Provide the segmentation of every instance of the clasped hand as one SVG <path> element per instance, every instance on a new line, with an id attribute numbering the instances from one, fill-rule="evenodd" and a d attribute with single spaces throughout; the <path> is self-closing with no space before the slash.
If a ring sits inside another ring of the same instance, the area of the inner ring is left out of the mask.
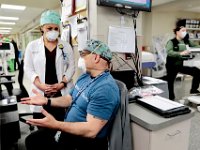
<path id="1" fill-rule="evenodd" d="M 41 90 L 45 92 L 44 93 L 48 96 L 51 97 L 61 90 L 63 87 L 63 85 L 59 83 L 56 83 L 51 85 L 47 84 L 44 84 L 40 87 L 42 87 Z"/>
<path id="2" fill-rule="evenodd" d="M 190 53 L 190 51 L 189 50 L 185 50 L 181 52 L 180 51 L 180 55 L 184 55 L 182 56 L 186 55 L 189 55 Z"/>

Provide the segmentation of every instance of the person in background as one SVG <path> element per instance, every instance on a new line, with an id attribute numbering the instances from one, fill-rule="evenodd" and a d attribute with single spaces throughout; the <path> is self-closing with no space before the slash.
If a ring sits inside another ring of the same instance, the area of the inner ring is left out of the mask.
<path id="1" fill-rule="evenodd" d="M 176 77 L 178 73 L 181 73 L 193 76 L 192 84 L 190 92 L 192 94 L 196 94 L 200 93 L 200 91 L 198 90 L 200 82 L 200 69 L 196 68 L 198 67 L 193 67 L 185 66 L 184 67 L 183 62 L 187 57 L 190 53 L 190 51 L 186 48 L 189 47 L 200 47 L 200 46 L 195 44 L 190 40 L 189 41 L 189 36 L 186 30 L 184 20 L 178 20 L 176 24 L 176 28 L 174 29 L 175 37 L 167 42 L 166 46 L 167 54 L 166 66 L 167 72 L 168 87 L 169 93 L 169 99 L 174 100 L 175 100 L 174 87 L 174 82 Z"/>
<path id="2" fill-rule="evenodd" d="M 61 131 L 61 135 L 57 142 L 55 142 L 54 135 L 50 135 L 49 133 L 36 131 L 36 132 L 30 134 L 26 139 L 26 144 L 27 150 L 45 150 L 43 149 L 53 150 L 108 150 L 108 144 L 107 137 L 114 118 L 118 109 L 120 101 L 120 96 L 119 89 L 115 81 L 111 75 L 109 71 L 109 65 L 112 58 L 112 54 L 110 50 L 107 45 L 100 41 L 96 40 L 91 40 L 87 42 L 87 45 L 80 53 L 80 57 L 78 63 L 78 67 L 82 69 L 84 73 L 79 77 L 75 85 L 75 86 L 70 93 L 71 94 L 56 98 L 47 98 L 42 96 L 41 94 L 34 90 L 35 96 L 27 98 L 23 98 L 22 101 L 23 104 L 46 105 L 50 105 L 54 107 L 66 107 L 70 106 L 64 118 L 64 121 L 58 121 L 51 115 L 43 109 L 42 112 L 46 118 L 40 119 L 28 119 L 27 122 L 33 125 L 50 128 L 56 130 Z"/>
<path id="3" fill-rule="evenodd" d="M 24 60 L 24 70 L 27 76 L 31 81 L 32 84 L 31 89 L 36 89 L 40 93 L 46 97 L 57 97 L 68 94 L 71 89 L 74 85 L 73 84 L 72 78 L 74 74 L 75 70 L 75 66 L 74 55 L 70 44 L 64 41 L 60 40 L 59 36 L 60 28 L 59 29 L 60 23 L 60 15 L 56 11 L 50 10 L 46 10 L 48 11 L 43 12 L 40 19 L 40 23 L 42 35 L 40 38 L 30 42 L 27 46 L 25 53 Z M 62 108 L 53 108 L 49 106 L 45 106 L 44 109 L 51 113 L 55 118 L 62 121 L 66 110 Z M 41 113 L 41 106 L 31 106 L 31 110 L 34 112 L 33 117 L 36 118 L 41 118 L 45 117 Z M 31 92 L 32 97 L 34 93 Z"/>
<path id="4" fill-rule="evenodd" d="M 19 58 L 19 52 L 17 44 L 14 40 L 12 37 L 11 42 L 13 44 L 14 48 L 15 60 L 14 65 L 14 69 L 16 72 L 16 62 L 19 70 L 20 67 L 20 64 L 19 60 L 18 56 Z"/>

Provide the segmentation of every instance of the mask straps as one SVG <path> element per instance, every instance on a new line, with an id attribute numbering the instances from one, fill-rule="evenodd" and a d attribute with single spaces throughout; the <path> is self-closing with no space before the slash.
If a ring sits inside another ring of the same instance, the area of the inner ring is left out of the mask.
<path id="1" fill-rule="evenodd" d="M 98 45 L 91 53 L 92 55 L 100 46 L 104 45 L 102 43 Z"/>

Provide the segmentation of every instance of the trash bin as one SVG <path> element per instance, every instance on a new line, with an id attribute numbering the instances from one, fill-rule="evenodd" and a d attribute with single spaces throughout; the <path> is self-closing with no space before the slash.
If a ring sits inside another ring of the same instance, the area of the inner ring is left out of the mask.
<path id="1" fill-rule="evenodd" d="M 18 110 L 16 96 L 10 96 L 4 99 L 0 99 L 0 129 L 1 133 L 0 137 L 1 146 L 2 150 L 6 150 L 13 146 L 12 145 L 16 144 L 19 138 L 21 137 L 20 132 L 20 128 Z"/>

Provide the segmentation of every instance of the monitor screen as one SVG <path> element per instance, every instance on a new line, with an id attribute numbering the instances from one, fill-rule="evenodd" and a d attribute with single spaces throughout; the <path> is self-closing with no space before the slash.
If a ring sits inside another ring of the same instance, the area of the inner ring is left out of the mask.
<path id="1" fill-rule="evenodd" d="M 110 72 L 114 79 L 120 80 L 120 81 L 124 82 L 128 90 L 129 90 L 134 87 L 135 83 L 135 74 L 136 74 L 134 70 L 125 70 L 121 71 L 110 71 Z"/>
<path id="2" fill-rule="evenodd" d="M 153 0 L 97 0 L 97 4 L 99 5 L 112 7 L 125 8 L 133 10 L 142 11 L 151 11 L 151 1 Z"/>
<path id="3" fill-rule="evenodd" d="M 0 50 L 10 50 L 10 43 L 1 43 L 0 46 Z"/>

